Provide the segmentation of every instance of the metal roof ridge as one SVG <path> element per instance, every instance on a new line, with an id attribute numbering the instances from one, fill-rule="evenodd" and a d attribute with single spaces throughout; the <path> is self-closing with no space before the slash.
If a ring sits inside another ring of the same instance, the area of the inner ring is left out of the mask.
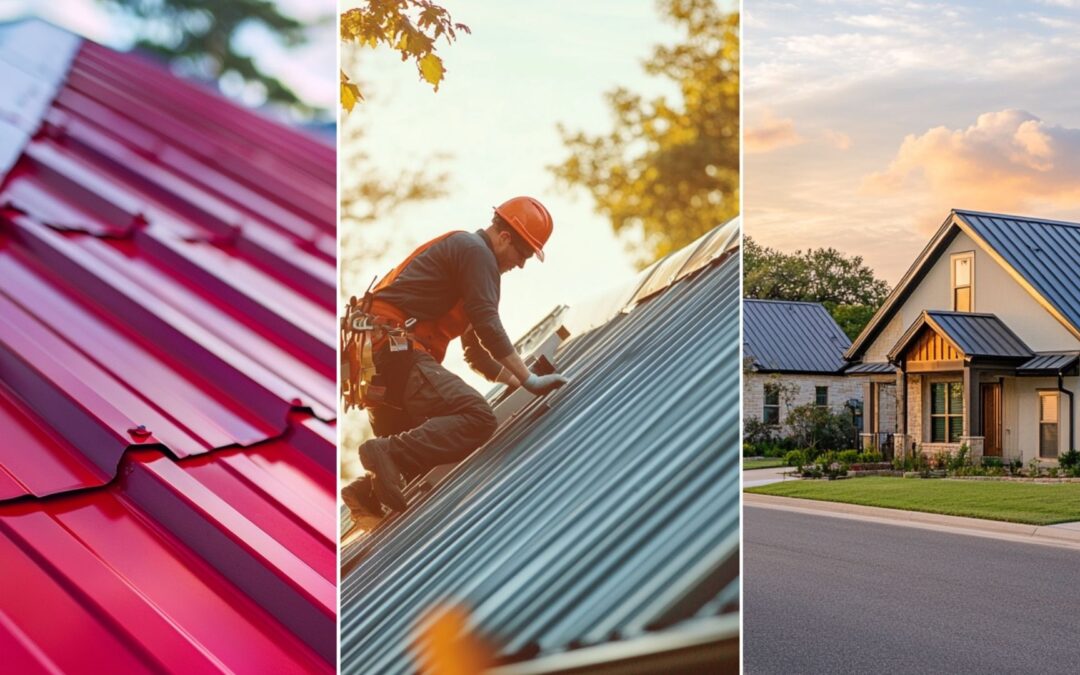
<path id="1" fill-rule="evenodd" d="M 959 215 L 968 215 L 1029 222 L 1063 226 L 1075 228 L 1080 228 L 1080 222 L 1067 221 L 1031 216 L 1026 216 L 974 210 L 966 209 L 959 209 L 953 208 L 952 212 Z"/>

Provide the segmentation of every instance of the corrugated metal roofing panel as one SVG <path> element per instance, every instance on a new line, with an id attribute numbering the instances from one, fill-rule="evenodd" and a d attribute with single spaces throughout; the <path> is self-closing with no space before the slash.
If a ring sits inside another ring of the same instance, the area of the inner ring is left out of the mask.
<path id="1" fill-rule="evenodd" d="M 847 365 L 842 355 L 850 345 L 850 341 L 821 303 L 745 299 L 743 303 L 743 334 L 745 357 L 751 358 L 755 370 L 766 372 L 838 373 Z"/>
<path id="2" fill-rule="evenodd" d="M 1076 329 L 1080 331 L 1080 224 L 997 214 L 957 210 L 956 214 L 983 239 L 1044 298 L 1062 314 Z"/>
<path id="3" fill-rule="evenodd" d="M 9 418 L 19 415 L 22 429 L 45 422 L 53 431 L 49 439 L 28 448 L 8 445 L 0 450 L 0 464 L 12 480 L 0 492 L 13 497 L 16 487 L 39 496 L 109 481 L 125 448 L 162 443 L 178 458 L 233 445 L 247 446 L 282 433 L 289 409 L 307 406 L 323 419 L 332 419 L 336 405 L 333 395 L 335 337 L 332 299 L 319 287 L 333 284 L 334 260 L 303 251 L 312 231 L 329 231 L 319 222 L 297 236 L 273 235 L 279 240 L 250 256 L 246 232 L 264 240 L 281 207 L 266 214 L 249 213 L 230 222 L 231 238 L 207 228 L 206 207 L 190 208 L 205 194 L 189 184 L 165 207 L 147 184 L 145 165 L 155 162 L 136 148 L 123 150 L 141 162 L 139 171 L 100 161 L 99 156 L 72 142 L 67 129 L 47 125 L 50 137 L 33 140 L 0 187 L 0 198 L 9 206 L 0 216 L 0 299 L 7 321 L 0 329 L 0 357 Z M 306 255 L 310 274 L 278 273 L 264 253 L 272 248 L 280 259 Z M 140 130 L 139 139 L 156 138 L 159 152 L 173 141 L 160 136 L 152 117 L 128 122 Z M 109 53 L 91 45 L 79 53 L 74 68 L 81 69 L 89 51 L 98 67 L 107 62 Z M 188 124 L 185 111 L 152 109 L 174 124 Z M 115 54 L 114 70 L 123 70 L 137 57 Z M 261 190 L 258 172 L 245 178 L 249 190 Z M 175 174 L 156 163 L 153 170 L 163 181 Z M 68 109 L 68 120 L 79 120 L 79 109 Z M 120 105 L 103 96 L 99 108 Z M 45 453 L 52 461 L 26 460 Z M 170 77 L 154 69 L 154 78 Z M 110 141 L 123 149 L 123 138 Z"/>
<path id="4" fill-rule="evenodd" d="M 938 329 L 953 342 L 966 357 L 1029 358 L 1034 355 L 1028 346 L 995 315 L 942 311 L 929 311 L 924 313 Z"/>
<path id="5" fill-rule="evenodd" d="M 410 672 L 413 668 L 407 649 L 420 616 L 442 603 L 457 602 L 469 606 L 476 629 L 499 645 L 500 659 L 511 661 L 666 630 L 673 631 L 704 608 L 716 613 L 731 611 L 738 598 L 723 594 L 738 575 L 739 395 L 739 266 L 735 256 L 699 270 L 606 324 L 562 344 L 555 357 L 561 371 L 572 377 L 572 385 L 530 403 L 503 425 L 492 440 L 457 467 L 404 515 L 392 517 L 373 533 L 344 549 L 342 660 L 343 672 Z"/>
<path id="6" fill-rule="evenodd" d="M 152 450 L 129 454 L 118 481 L 105 488 L 51 498 L 0 505 L 0 556 L 7 580 L 0 595 L 0 637 L 19 644 L 36 672 L 51 665 L 64 672 L 221 672 L 332 672 L 334 668 L 336 533 L 332 517 L 335 494 L 323 468 L 281 440 L 247 451 L 226 451 L 222 456 L 178 464 Z"/>
<path id="7" fill-rule="evenodd" d="M 1080 363 L 1080 352 L 1051 352 L 1047 353 L 1037 353 L 1034 357 L 1017 367 L 1018 374 L 1051 374 L 1066 373 L 1077 368 Z"/>
<path id="8" fill-rule="evenodd" d="M 336 495 L 334 309 L 334 181 L 333 149 L 221 100 L 138 58 L 84 43 L 36 133 L 0 178 L 0 424 L 0 564 L 14 583 L 0 585 L 0 644 L 7 666 L 67 672 L 330 672 L 335 664 Z M 38 22 L 0 28 L 0 45 L 17 44 L 48 52 Z M 72 37 L 49 27 L 43 35 Z"/>

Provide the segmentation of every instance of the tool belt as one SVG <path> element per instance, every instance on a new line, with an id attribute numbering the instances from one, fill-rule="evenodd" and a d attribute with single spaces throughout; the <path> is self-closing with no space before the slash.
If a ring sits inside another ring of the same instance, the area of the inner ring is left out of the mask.
<path id="1" fill-rule="evenodd" d="M 341 392 L 346 412 L 354 408 L 381 406 L 400 408 L 402 404 L 404 380 L 412 361 L 414 348 L 426 352 L 422 344 L 415 340 L 410 330 L 416 322 L 410 318 L 403 322 L 373 313 L 370 292 L 361 300 L 351 298 L 345 310 L 341 325 Z"/>

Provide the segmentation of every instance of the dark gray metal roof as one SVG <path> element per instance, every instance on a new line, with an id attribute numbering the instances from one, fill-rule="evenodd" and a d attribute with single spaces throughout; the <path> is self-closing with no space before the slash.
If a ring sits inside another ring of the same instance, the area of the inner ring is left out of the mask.
<path id="1" fill-rule="evenodd" d="M 871 362 L 867 363 L 859 363 L 848 366 L 843 373 L 847 374 L 891 374 L 896 372 L 896 367 L 889 363 L 885 362 Z"/>
<path id="2" fill-rule="evenodd" d="M 739 268 L 737 256 L 726 256 L 682 279 L 607 323 L 563 343 L 555 357 L 560 370 L 573 379 L 569 386 L 529 403 L 500 428 L 492 440 L 457 467 L 434 490 L 343 552 L 341 655 L 343 672 L 406 673 L 417 669 L 408 650 L 420 616 L 449 601 L 467 606 L 476 630 L 496 644 L 502 661 L 515 662 L 601 644 L 627 644 L 656 633 L 671 633 L 736 611 L 738 599 L 739 486 Z"/>
<path id="3" fill-rule="evenodd" d="M 744 356 L 752 359 L 752 369 L 762 372 L 838 373 L 847 365 L 842 355 L 851 343 L 822 304 L 816 303 L 747 299 L 743 302 L 744 328 Z"/>
<path id="4" fill-rule="evenodd" d="M 1033 354 L 1031 349 L 995 315 L 944 311 L 927 311 L 925 313 L 947 338 L 953 341 L 966 357 L 1025 358 L 1030 358 Z"/>
<path id="5" fill-rule="evenodd" d="M 1030 359 L 1035 353 L 995 315 L 935 310 L 923 311 L 889 352 L 889 360 L 894 362 L 917 336 L 924 327 L 928 326 L 952 342 L 967 359 Z"/>
<path id="6" fill-rule="evenodd" d="M 1080 330 L 1080 224 L 970 211 L 956 210 L 956 214 L 984 240 L 1045 299 L 1069 321 L 1076 329 Z"/>
<path id="7" fill-rule="evenodd" d="M 1017 373 L 1023 375 L 1030 375 L 1066 373 L 1077 368 L 1080 358 L 1080 352 L 1048 352 L 1036 354 L 1032 359 L 1017 367 Z"/>

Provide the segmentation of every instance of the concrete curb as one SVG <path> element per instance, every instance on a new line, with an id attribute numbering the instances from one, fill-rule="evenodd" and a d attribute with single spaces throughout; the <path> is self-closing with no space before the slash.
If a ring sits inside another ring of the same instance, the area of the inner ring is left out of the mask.
<path id="1" fill-rule="evenodd" d="M 1032 543 L 1080 550 L 1080 529 L 1074 525 L 1038 526 L 981 519 L 823 501 L 749 493 L 743 492 L 744 506 L 775 509 L 924 529 L 1028 543 Z"/>

